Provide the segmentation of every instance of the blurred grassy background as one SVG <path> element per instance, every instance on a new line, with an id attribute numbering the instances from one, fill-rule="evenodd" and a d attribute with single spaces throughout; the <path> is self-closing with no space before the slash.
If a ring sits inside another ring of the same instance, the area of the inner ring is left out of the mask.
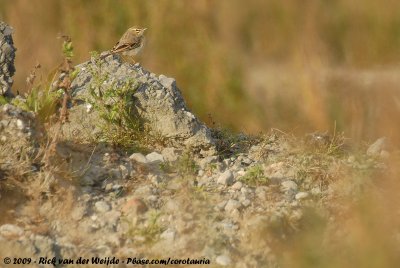
<path id="1" fill-rule="evenodd" d="M 42 63 L 44 75 L 60 61 L 60 42 L 55 38 L 59 32 L 71 35 L 75 48 L 75 64 L 89 59 L 89 52 L 93 50 L 103 51 L 111 48 L 127 28 L 133 25 L 149 27 L 147 45 L 139 60 L 150 71 L 175 77 L 191 109 L 210 125 L 213 121 L 233 129 L 253 133 L 274 128 L 299 134 L 306 132 L 332 130 L 336 122 L 337 130 L 354 139 L 372 140 L 380 136 L 387 136 L 396 141 L 400 135 L 397 119 L 400 114 L 400 94 L 398 88 L 400 81 L 398 63 L 400 59 L 400 2 L 393 0 L 376 1 L 372 0 L 285 0 L 249 0 L 245 2 L 237 0 L 160 1 L 76 0 L 63 1 L 45 0 L 0 0 L 0 18 L 15 28 L 14 40 L 17 48 L 17 72 L 14 90 L 24 91 L 26 77 L 36 62 Z"/>

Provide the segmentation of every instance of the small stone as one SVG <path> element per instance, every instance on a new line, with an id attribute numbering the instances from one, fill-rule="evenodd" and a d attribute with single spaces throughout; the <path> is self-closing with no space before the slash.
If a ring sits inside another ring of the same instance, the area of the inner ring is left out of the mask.
<path id="1" fill-rule="evenodd" d="M 241 163 L 245 165 L 249 165 L 253 162 L 250 158 L 246 157 L 243 157 L 242 161 L 241 159 Z"/>
<path id="2" fill-rule="evenodd" d="M 297 191 L 298 186 L 297 185 L 294 181 L 291 180 L 287 180 L 281 183 L 281 191 L 284 192 L 293 192 Z"/>
<path id="3" fill-rule="evenodd" d="M 71 215 L 72 219 L 78 221 L 82 219 L 86 213 L 86 208 L 83 206 L 79 206 L 75 207 L 71 213 Z"/>
<path id="4" fill-rule="evenodd" d="M 227 203 L 228 202 L 224 200 L 222 201 L 216 205 L 215 210 L 218 211 L 222 211 L 225 207 Z"/>
<path id="5" fill-rule="evenodd" d="M 319 187 L 315 187 L 311 189 L 311 194 L 315 196 L 321 195 L 321 193 L 322 193 L 320 188 Z"/>
<path id="6" fill-rule="evenodd" d="M 113 186 L 113 184 L 112 183 L 108 183 L 107 185 L 106 183 L 105 190 L 107 192 L 108 192 L 112 190 Z"/>
<path id="7" fill-rule="evenodd" d="M 248 207 L 251 203 L 252 202 L 248 199 L 245 199 L 241 202 L 244 207 Z"/>
<path id="8" fill-rule="evenodd" d="M 232 211 L 241 207 L 241 203 L 240 202 L 236 200 L 231 199 L 229 200 L 228 201 L 225 206 L 225 211 L 228 212 L 232 212 Z"/>
<path id="9" fill-rule="evenodd" d="M 139 198 L 133 198 L 126 201 L 121 210 L 123 213 L 128 214 L 132 213 L 136 215 L 139 215 L 145 213 L 148 209 L 148 208 L 144 202 Z"/>
<path id="10" fill-rule="evenodd" d="M 90 175 L 92 174 L 85 174 L 81 180 L 81 182 L 80 180 L 81 185 L 86 186 L 94 186 L 95 184 L 95 182 L 93 176 Z M 90 190 L 91 192 L 91 189 Z"/>
<path id="11" fill-rule="evenodd" d="M 218 177 L 217 182 L 220 184 L 227 185 L 227 186 L 232 184 L 234 181 L 234 177 L 231 171 L 229 170 L 227 170 L 224 172 Z"/>
<path id="12" fill-rule="evenodd" d="M 156 152 L 152 152 L 147 155 L 146 156 L 147 161 L 151 163 L 158 162 L 164 162 L 164 157 L 160 154 Z"/>
<path id="13" fill-rule="evenodd" d="M 244 176 L 246 173 L 246 171 L 242 169 L 238 171 L 237 170 L 237 175 L 240 176 Z"/>
<path id="14" fill-rule="evenodd" d="M 127 179 L 129 177 L 130 171 L 127 167 L 123 165 L 119 165 L 119 169 L 121 173 L 121 178 L 123 179 Z"/>
<path id="15" fill-rule="evenodd" d="M 0 227 L 0 235 L 1 235 L 5 237 L 19 237 L 23 235 L 24 231 L 21 227 L 11 224 L 5 224 L 1 226 Z"/>
<path id="16" fill-rule="evenodd" d="M 267 194 L 266 193 L 268 189 L 268 187 L 264 186 L 260 186 L 262 187 L 257 187 L 255 191 L 255 195 L 262 201 L 266 201 L 267 197 Z"/>
<path id="17" fill-rule="evenodd" d="M 118 191 L 122 189 L 124 187 L 122 185 L 116 184 L 112 186 L 112 190 L 114 191 Z"/>
<path id="18" fill-rule="evenodd" d="M 160 238 L 164 240 L 170 241 L 170 242 L 174 241 L 176 234 L 176 232 L 172 229 L 169 228 L 166 230 L 162 233 L 161 232 Z"/>
<path id="19" fill-rule="evenodd" d="M 163 86 L 167 88 L 171 88 L 176 82 L 175 79 L 164 76 L 166 75 L 160 74 L 158 78 L 160 82 Z"/>
<path id="20" fill-rule="evenodd" d="M 243 184 L 242 182 L 238 181 L 236 182 L 230 187 L 234 190 L 240 190 L 242 188 Z"/>
<path id="21" fill-rule="evenodd" d="M 161 176 L 157 175 L 150 174 L 148 177 L 148 178 L 154 185 L 158 185 L 163 181 Z"/>
<path id="22" fill-rule="evenodd" d="M 89 113 L 92 111 L 93 107 L 93 105 L 89 103 L 87 103 L 86 106 L 86 112 Z"/>
<path id="23" fill-rule="evenodd" d="M 145 199 L 150 203 L 155 204 L 159 199 L 160 198 L 156 195 L 150 195 Z"/>
<path id="24" fill-rule="evenodd" d="M 95 207 L 97 211 L 97 212 L 102 213 L 104 213 L 111 210 L 111 207 L 107 202 L 103 201 L 98 201 L 95 203 Z"/>
<path id="25" fill-rule="evenodd" d="M 354 155 L 352 155 L 348 157 L 347 162 L 352 163 L 354 163 L 356 159 Z"/>
<path id="26" fill-rule="evenodd" d="M 218 162 L 218 156 L 209 156 L 204 158 L 199 161 L 199 166 L 203 169 L 204 169 L 208 166 L 207 165 Z"/>
<path id="27" fill-rule="evenodd" d="M 229 166 L 231 162 L 230 159 L 227 159 L 223 160 L 223 162 L 226 167 L 230 167 Z"/>
<path id="28" fill-rule="evenodd" d="M 136 162 L 145 164 L 149 162 L 148 161 L 147 159 L 143 154 L 139 153 L 134 153 L 128 158 L 135 161 L 136 161 Z"/>
<path id="29" fill-rule="evenodd" d="M 2 142 L 6 142 L 7 141 L 7 137 L 3 135 L 0 137 L 0 141 Z"/>
<path id="30" fill-rule="evenodd" d="M 217 264 L 221 265 L 222 266 L 227 266 L 231 264 L 231 260 L 229 256 L 225 255 L 220 255 L 218 256 L 217 256 L 215 260 Z"/>
<path id="31" fill-rule="evenodd" d="M 168 148 L 164 148 L 161 152 L 162 155 L 166 161 L 173 162 L 177 160 L 179 156 L 179 153 L 180 151 L 176 149 L 171 147 L 166 147 Z"/>
<path id="32" fill-rule="evenodd" d="M 201 177 L 205 174 L 205 171 L 202 169 L 201 168 L 198 172 L 198 176 Z"/>
<path id="33" fill-rule="evenodd" d="M 25 128 L 25 124 L 21 119 L 17 119 L 16 124 L 16 125 L 18 129 L 23 130 Z"/>
<path id="34" fill-rule="evenodd" d="M 309 197 L 309 193 L 305 192 L 300 192 L 296 194 L 295 197 L 296 200 L 300 200 L 307 199 Z"/>

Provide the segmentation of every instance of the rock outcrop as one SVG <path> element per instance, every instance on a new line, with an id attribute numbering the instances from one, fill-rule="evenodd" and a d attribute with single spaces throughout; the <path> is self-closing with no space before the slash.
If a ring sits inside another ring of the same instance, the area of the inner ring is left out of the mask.
<path id="1" fill-rule="evenodd" d="M 70 120 L 74 124 L 66 124 L 63 129 L 64 135 L 75 137 L 77 133 L 85 133 L 84 135 L 89 136 L 94 135 L 98 130 L 95 123 L 101 121 L 95 111 L 91 111 L 89 102 L 94 101 L 90 91 L 93 87 L 94 80 L 99 80 L 99 77 L 93 76 L 101 76 L 102 82 L 100 87 L 117 87 L 126 85 L 130 81 L 134 81 L 128 90 L 132 95 L 133 103 L 130 104 L 138 116 L 144 123 L 152 134 L 160 136 L 165 139 L 168 145 L 177 146 L 181 146 L 195 150 L 212 151 L 214 147 L 214 143 L 209 129 L 201 122 L 197 118 L 187 107 L 175 80 L 162 75 L 158 76 L 146 70 L 139 64 L 135 64 L 123 63 L 117 55 L 111 55 L 102 60 L 92 58 L 92 60 L 77 66 L 79 73 L 72 83 L 73 99 L 82 101 L 74 101 L 79 105 L 74 105 L 70 111 Z M 105 102 L 111 101 L 106 96 L 102 96 Z"/>
<path id="2" fill-rule="evenodd" d="M 12 37 L 13 29 L 5 23 L 0 21 L 0 94 L 6 96 L 12 96 L 11 89 L 13 82 L 12 76 L 14 75 L 15 71 L 14 62 L 16 49 L 13 45 L 13 41 Z"/>

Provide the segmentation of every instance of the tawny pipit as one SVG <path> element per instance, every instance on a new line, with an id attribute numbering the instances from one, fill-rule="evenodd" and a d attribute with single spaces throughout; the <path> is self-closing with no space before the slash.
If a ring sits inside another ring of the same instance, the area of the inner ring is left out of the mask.
<path id="1" fill-rule="evenodd" d="M 145 32 L 147 28 L 140 28 L 135 26 L 130 28 L 125 32 L 121 38 L 116 44 L 110 51 L 110 52 L 103 56 L 107 56 L 111 54 L 122 54 L 123 56 L 127 56 L 131 57 L 135 56 L 140 52 L 143 47 L 145 43 L 145 39 L 144 32 Z"/>

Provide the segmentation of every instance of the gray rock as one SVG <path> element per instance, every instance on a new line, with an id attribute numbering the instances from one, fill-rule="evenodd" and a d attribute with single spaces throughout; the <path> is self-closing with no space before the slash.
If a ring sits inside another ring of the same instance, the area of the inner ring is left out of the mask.
<path id="1" fill-rule="evenodd" d="M 149 180 L 155 185 L 159 185 L 163 180 L 163 178 L 161 176 L 153 174 L 149 174 L 148 177 Z"/>
<path id="2" fill-rule="evenodd" d="M 104 201 L 97 201 L 95 204 L 96 211 L 100 213 L 104 213 L 110 211 L 111 209 L 111 205 Z"/>
<path id="3" fill-rule="evenodd" d="M 171 212 L 175 212 L 180 210 L 180 205 L 178 201 L 171 199 L 167 201 L 164 206 L 165 210 Z"/>
<path id="4" fill-rule="evenodd" d="M 205 173 L 206 172 L 202 169 L 199 169 L 198 174 L 199 177 L 202 177 Z"/>
<path id="5" fill-rule="evenodd" d="M 126 167 L 128 166 L 123 165 L 119 165 L 120 175 L 121 173 L 121 179 L 127 179 L 129 177 L 130 173 L 130 168 Z"/>
<path id="6" fill-rule="evenodd" d="M 309 193 L 305 192 L 300 192 L 296 194 L 295 197 L 296 200 L 300 200 L 307 199 L 309 197 Z"/>
<path id="7" fill-rule="evenodd" d="M 181 154 L 182 153 L 181 150 L 179 150 L 175 148 L 171 147 L 167 147 L 162 150 L 161 153 L 163 157 L 166 161 L 172 162 L 176 161 Z"/>
<path id="8" fill-rule="evenodd" d="M 217 182 L 220 184 L 228 186 L 229 185 L 233 184 L 234 180 L 234 177 L 231 171 L 229 170 L 227 170 L 224 172 L 218 177 Z"/>
<path id="9" fill-rule="evenodd" d="M 230 159 L 227 159 L 223 160 L 223 164 L 226 165 L 224 166 L 228 168 L 230 166 L 231 162 L 231 160 Z"/>
<path id="10" fill-rule="evenodd" d="M 322 194 L 322 192 L 320 188 L 319 187 L 315 187 L 311 189 L 311 194 L 315 196 L 318 196 Z"/>
<path id="11" fill-rule="evenodd" d="M 210 164 L 219 162 L 218 161 L 218 156 L 208 156 L 204 158 L 199 161 L 199 164 L 200 168 L 204 169 Z"/>
<path id="12" fill-rule="evenodd" d="M 226 266 L 230 265 L 232 261 L 231 260 L 229 256 L 225 255 L 221 255 L 217 256 L 215 260 L 217 264 L 221 265 L 222 266 Z"/>
<path id="13" fill-rule="evenodd" d="M 13 82 L 12 76 L 14 75 L 15 71 L 14 63 L 15 55 L 16 50 L 13 44 L 13 37 L 12 39 L 13 28 L 0 20 L 0 95 L 9 96 L 9 97 L 13 96 L 11 89 Z"/>
<path id="14" fill-rule="evenodd" d="M 231 189 L 236 190 L 240 190 L 242 188 L 243 184 L 242 182 L 238 181 L 234 183 L 231 187 Z"/>
<path id="15" fill-rule="evenodd" d="M 231 212 L 236 209 L 239 209 L 242 205 L 239 201 L 231 199 L 229 199 L 226 204 L 224 209 L 225 209 L 226 212 Z"/>
<path id="16" fill-rule="evenodd" d="M 159 80 L 162 85 L 166 88 L 171 89 L 175 86 L 176 86 L 176 82 L 175 79 L 166 77 L 166 76 L 162 74 L 160 75 L 159 76 Z"/>
<path id="17" fill-rule="evenodd" d="M 253 162 L 250 158 L 246 157 L 242 157 L 244 158 L 240 161 L 245 165 L 249 165 Z"/>
<path id="18" fill-rule="evenodd" d="M 164 162 L 164 157 L 160 154 L 156 152 L 153 152 L 148 154 L 147 153 L 146 158 L 149 163 Z"/>
<path id="19" fill-rule="evenodd" d="M 152 193 L 152 188 L 148 185 L 142 185 L 144 186 L 137 187 L 134 192 L 134 195 L 139 196 L 144 196 L 151 195 Z"/>
<path id="20" fill-rule="evenodd" d="M 19 119 L 16 120 L 16 125 L 19 130 L 23 130 L 25 128 L 25 124 L 23 120 Z"/>
<path id="21" fill-rule="evenodd" d="M 129 159 L 136 161 L 136 162 L 145 164 L 149 162 L 148 161 L 147 159 L 143 154 L 139 153 L 133 153 L 133 154 L 129 156 Z"/>
<path id="22" fill-rule="evenodd" d="M 81 220 L 84 217 L 87 212 L 87 210 L 85 206 L 82 206 L 80 205 L 76 207 L 72 210 L 71 214 L 71 218 L 77 221 Z"/>
<path id="23" fill-rule="evenodd" d="M 104 189 L 105 189 L 106 192 L 108 192 L 112 190 L 113 188 L 113 183 L 107 183 Z"/>
<path id="24" fill-rule="evenodd" d="M 175 239 L 176 233 L 177 232 L 170 228 L 169 228 L 166 230 L 162 233 L 161 232 L 160 238 L 164 240 L 166 240 L 170 242 L 173 242 Z"/>
<path id="25" fill-rule="evenodd" d="M 248 199 L 245 199 L 242 201 L 241 202 L 244 207 L 248 207 L 251 203 L 252 202 Z"/>
<path id="26" fill-rule="evenodd" d="M 162 76 L 152 78 L 147 70 L 138 64 L 133 65 L 128 63 L 123 63 L 118 55 L 109 55 L 99 62 L 94 59 L 78 66 L 80 71 L 72 83 L 73 96 L 77 99 L 83 100 L 82 104 L 80 103 L 70 109 L 70 120 L 75 122 L 75 124 L 65 124 L 63 128 L 65 136 L 73 138 L 73 133 L 82 133 L 84 127 L 91 130 L 88 134 L 93 136 L 93 131 L 98 131 L 94 125 L 101 120 L 94 110 L 88 115 L 85 106 L 88 100 L 94 101 L 90 91 L 90 87 L 95 80 L 93 76 L 108 78 L 99 86 L 105 88 L 110 86 L 127 85 L 131 87 L 126 90 L 131 90 L 133 97 L 132 109 L 143 123 L 144 122 L 151 133 L 162 137 L 166 143 L 172 146 L 179 146 L 183 147 L 204 149 L 211 152 L 215 149 L 215 145 L 211 135 L 211 131 L 188 110 L 180 91 L 173 79 Z M 112 99 L 105 99 L 106 102 L 112 102 Z"/>
<path id="27" fill-rule="evenodd" d="M 215 208 L 216 211 L 222 211 L 225 207 L 227 203 L 227 201 L 225 200 L 223 200 L 217 204 Z"/>
<path id="28" fill-rule="evenodd" d="M 294 181 L 290 180 L 286 180 L 281 183 L 281 191 L 284 192 L 296 192 L 298 187 L 296 183 Z"/>

